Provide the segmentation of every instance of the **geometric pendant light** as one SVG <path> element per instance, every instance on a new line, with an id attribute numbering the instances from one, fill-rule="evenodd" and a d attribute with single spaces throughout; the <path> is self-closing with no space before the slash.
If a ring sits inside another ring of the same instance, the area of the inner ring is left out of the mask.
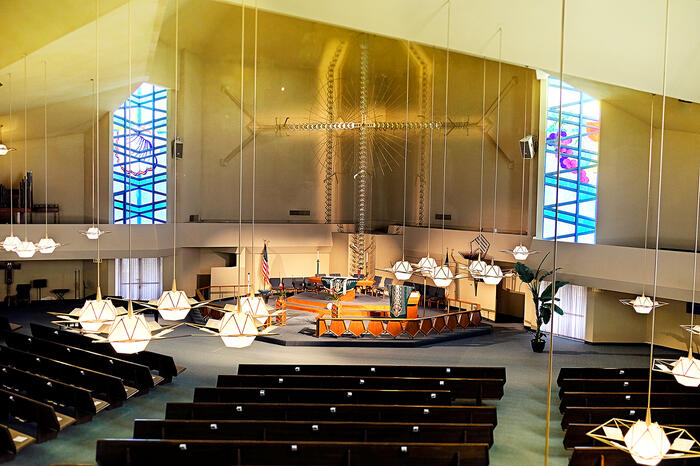
<path id="1" fill-rule="evenodd" d="M 12 252 L 21 244 L 21 240 L 14 234 L 14 222 L 13 199 L 12 193 L 10 193 L 10 234 L 2 241 L 2 247 L 5 251 Z M 9 121 L 12 125 L 12 105 L 13 101 L 12 90 L 12 74 L 10 73 L 8 78 L 9 90 Z M 11 152 L 9 155 L 10 166 L 9 175 L 10 179 L 9 184 L 10 191 L 12 191 L 13 177 L 13 160 Z M 7 152 L 16 150 L 12 146 L 12 136 L 10 139 L 10 147 Z"/>
<path id="2" fill-rule="evenodd" d="M 645 420 L 630 421 L 619 419 L 612 419 L 588 432 L 587 435 L 615 448 L 628 452 L 636 463 L 653 466 L 665 459 L 700 457 L 700 445 L 685 429 L 661 425 L 651 420 L 651 398 L 652 378 L 654 363 L 653 358 L 656 308 L 652 305 L 651 316 L 652 316 L 647 406 Z M 663 105 L 661 131 L 661 141 L 659 169 L 659 180 L 657 214 L 657 223 L 653 293 L 652 304 L 656 299 L 657 276 L 658 271 L 661 183 L 663 164 L 664 140 L 664 125 L 666 93 L 666 75 L 668 38 L 669 0 L 666 0 L 666 23 L 664 57 L 663 90 Z"/>

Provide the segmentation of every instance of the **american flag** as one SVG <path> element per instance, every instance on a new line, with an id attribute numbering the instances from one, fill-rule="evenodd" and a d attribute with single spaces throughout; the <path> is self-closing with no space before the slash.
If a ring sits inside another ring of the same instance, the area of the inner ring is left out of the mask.
<path id="1" fill-rule="evenodd" d="M 263 249 L 261 263 L 261 271 L 264 278 L 266 284 L 270 284 L 270 272 L 268 258 L 267 249 L 266 244 L 265 244 Z"/>

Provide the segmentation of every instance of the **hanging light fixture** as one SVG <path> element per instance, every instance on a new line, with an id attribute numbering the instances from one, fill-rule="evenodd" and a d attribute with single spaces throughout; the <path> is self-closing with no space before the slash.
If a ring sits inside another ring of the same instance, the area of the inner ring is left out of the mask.
<path id="1" fill-rule="evenodd" d="M 48 137 L 47 114 L 47 64 L 44 59 L 44 137 L 45 181 L 45 236 L 38 241 L 37 248 L 41 254 L 51 254 L 61 245 L 48 236 L 48 154 Z"/>
<path id="2" fill-rule="evenodd" d="M 13 250 L 20 258 L 32 258 L 36 252 L 36 245 L 32 242 L 28 240 L 28 215 L 27 211 L 28 197 L 27 189 L 24 189 L 24 212 L 25 234 L 25 239 Z M 24 161 L 25 181 L 28 172 L 27 169 L 27 134 L 28 130 L 27 125 L 27 57 L 25 54 L 24 59 L 24 122 Z"/>
<path id="3" fill-rule="evenodd" d="M 688 357 L 682 356 L 676 360 L 670 359 L 656 359 L 654 362 L 654 370 L 673 375 L 676 380 L 682 385 L 692 387 L 696 387 L 700 386 L 700 363 L 693 356 L 692 346 L 694 333 L 690 331 L 688 346 Z M 700 172 L 698 178 L 698 190 L 696 210 L 695 241 L 693 259 L 692 287 L 691 304 L 691 319 L 689 328 L 694 328 L 695 299 L 697 268 L 698 238 L 700 214 Z"/>
<path id="4" fill-rule="evenodd" d="M 432 269 L 431 277 L 436 287 L 447 288 L 453 283 L 454 276 L 448 265 L 448 255 L 446 254 L 445 263 L 441 266 L 437 266 Z M 447 123 L 443 127 L 443 165 L 442 200 L 442 250 L 445 250 L 445 210 L 446 188 L 447 141 Z M 446 53 L 445 100 L 445 115 L 444 122 L 448 121 L 449 74 L 450 42 L 450 28 L 451 2 L 448 0 L 447 4 Z"/>
<path id="5" fill-rule="evenodd" d="M 587 433 L 591 437 L 620 450 L 627 451 L 638 464 L 654 466 L 665 459 L 674 459 L 696 457 L 700 457 L 700 445 L 685 429 L 661 425 L 651 420 L 651 400 L 652 378 L 654 363 L 653 355 L 654 347 L 656 305 L 652 306 L 651 317 L 652 315 L 648 391 L 646 415 L 644 420 L 631 421 L 619 419 L 612 419 Z M 668 43 L 669 0 L 666 3 L 663 85 L 661 136 L 659 170 L 656 241 L 652 304 L 656 298 L 658 272 L 661 195 L 662 191 L 661 186 L 663 165 L 666 88 L 666 78 Z"/>
<path id="6" fill-rule="evenodd" d="M 651 173 L 652 167 L 654 120 L 654 96 L 652 93 L 651 98 L 651 106 L 649 140 L 648 174 L 647 185 L 647 198 L 645 214 L 645 223 L 644 246 L 642 270 L 646 271 L 648 236 L 648 225 L 651 189 Z M 619 299 L 622 304 L 633 307 L 636 312 L 640 314 L 649 314 L 654 308 L 666 305 L 668 303 L 655 301 L 645 295 L 645 284 L 642 285 L 642 294 L 632 299 Z"/>
<path id="7" fill-rule="evenodd" d="M 410 66 L 410 42 L 407 46 L 406 77 L 406 96 L 405 117 L 406 121 L 405 130 L 404 153 L 404 167 L 403 190 L 403 212 L 402 235 L 402 259 L 394 263 L 391 270 L 397 280 L 402 281 L 410 279 L 414 272 L 413 267 L 409 262 L 405 260 L 405 247 L 406 225 L 406 206 L 407 184 L 407 161 L 408 139 L 408 124 L 409 102 Z"/>
<path id="8" fill-rule="evenodd" d="M 227 312 L 218 323 L 218 333 L 222 341 L 226 347 L 235 348 L 242 348 L 250 346 L 253 342 L 258 334 L 257 323 L 251 314 L 243 312 L 239 312 L 234 308 Z"/>
<path id="9" fill-rule="evenodd" d="M 10 234 L 2 241 L 2 247 L 5 251 L 12 252 L 20 246 L 21 241 L 14 233 L 14 218 L 12 189 L 13 181 L 13 158 L 11 153 L 9 156 L 10 165 L 9 176 L 10 204 Z M 13 120 L 12 107 L 13 100 L 12 95 L 12 74 L 10 73 L 8 77 L 9 91 L 9 120 L 11 124 Z M 10 146 L 12 146 L 12 137 L 10 137 Z M 13 147 L 11 151 L 15 150 Z"/>
<path id="10" fill-rule="evenodd" d="M 490 265 L 487 265 L 484 271 L 480 277 L 484 283 L 492 285 L 497 285 L 501 282 L 505 275 L 500 266 L 494 264 L 494 261 L 492 260 Z"/>
<path id="11" fill-rule="evenodd" d="M 526 260 L 531 254 L 536 254 L 538 251 L 529 251 L 527 247 L 522 244 L 524 234 L 523 223 L 524 203 L 525 181 L 525 163 L 527 159 L 523 152 L 522 163 L 521 198 L 519 233 L 520 240 L 518 246 L 516 246 L 511 250 L 505 250 L 501 251 L 513 255 L 514 259 L 520 261 Z M 521 143 L 527 139 L 527 119 L 528 85 L 528 80 L 524 79 L 525 89 L 524 115 L 523 136 Z"/>

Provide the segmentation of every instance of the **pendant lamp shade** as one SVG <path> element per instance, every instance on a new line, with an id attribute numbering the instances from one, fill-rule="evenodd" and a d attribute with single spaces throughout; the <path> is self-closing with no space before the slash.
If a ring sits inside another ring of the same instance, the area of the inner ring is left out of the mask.
<path id="1" fill-rule="evenodd" d="M 254 319 L 263 323 L 269 319 L 270 315 L 269 311 L 262 297 L 241 297 L 239 311 L 249 315 Z"/>
<path id="2" fill-rule="evenodd" d="M 680 357 L 673 365 L 672 372 L 677 382 L 685 386 L 692 387 L 696 387 L 700 386 L 700 364 L 697 359 L 690 357 Z"/>
<path id="3" fill-rule="evenodd" d="M 10 252 L 14 252 L 22 243 L 22 241 L 16 236 L 9 236 L 4 239 L 4 240 L 2 244 L 3 249 L 6 251 Z"/>
<path id="4" fill-rule="evenodd" d="M 443 265 L 444 266 L 435 267 L 432 272 L 432 279 L 436 287 L 445 288 L 449 287 L 452 282 L 454 277 L 452 272 L 449 266 Z"/>
<path id="5" fill-rule="evenodd" d="M 627 432 L 624 437 L 624 443 L 635 462 L 639 464 L 652 466 L 659 463 L 670 449 L 671 445 L 663 429 L 657 422 L 651 423 L 641 420 L 637 420 Z"/>
<path id="6" fill-rule="evenodd" d="M 482 278 L 482 277 L 485 272 L 487 267 L 487 263 L 480 258 L 474 262 L 473 260 L 469 266 L 469 271 L 473 278 L 478 279 Z"/>
<path id="7" fill-rule="evenodd" d="M 36 245 L 32 242 L 28 241 L 24 241 L 14 250 L 20 258 L 29 258 L 33 257 L 36 252 Z"/>
<path id="8" fill-rule="evenodd" d="M 225 346 L 233 348 L 242 348 L 250 346 L 253 342 L 258 332 L 254 319 L 251 315 L 241 312 L 226 312 L 219 323 L 219 334 Z"/>
<path id="9" fill-rule="evenodd" d="M 418 263 L 418 267 L 422 273 L 432 273 L 433 268 L 437 267 L 437 263 L 435 259 L 431 257 L 427 256 L 420 259 Z"/>
<path id="10" fill-rule="evenodd" d="M 654 308 L 658 308 L 667 304 L 668 303 L 662 302 L 654 301 L 649 297 L 642 294 L 641 296 L 637 296 L 634 300 L 628 299 L 621 299 L 620 302 L 627 305 L 632 306 L 637 313 L 644 314 L 649 314 Z"/>
<path id="11" fill-rule="evenodd" d="M 58 245 L 53 239 L 48 237 L 44 237 L 38 242 L 37 247 L 40 253 L 45 254 L 49 254 L 53 253 Z"/>
<path id="12" fill-rule="evenodd" d="M 164 291 L 158 300 L 157 305 L 158 311 L 164 320 L 175 321 L 185 319 L 191 309 L 191 305 L 185 291 L 178 291 L 175 286 L 175 282 L 173 282 L 173 289 L 168 291 Z"/>
<path id="13" fill-rule="evenodd" d="M 11 149 L 8 148 L 5 144 L 1 143 L 0 144 L 0 156 L 3 156 L 8 154 Z"/>
<path id="14" fill-rule="evenodd" d="M 487 284 L 494 285 L 498 285 L 504 277 L 502 270 L 499 266 L 492 264 L 486 266 L 485 270 L 483 274 L 480 278 Z"/>
<path id="15" fill-rule="evenodd" d="M 113 348 L 117 353 L 124 354 L 134 354 L 139 352 L 145 350 L 152 337 L 150 326 L 143 315 L 134 315 L 131 313 L 117 317 L 110 328 L 108 339 Z"/>
<path id="16" fill-rule="evenodd" d="M 392 268 L 393 273 L 397 280 L 404 281 L 410 279 L 413 273 L 413 269 L 411 265 L 408 261 L 397 261 Z"/>
<path id="17" fill-rule="evenodd" d="M 92 226 L 85 231 L 80 233 L 85 235 L 88 239 L 94 240 L 98 239 L 101 235 L 105 233 L 105 231 L 100 230 L 97 226 Z"/>
<path id="18" fill-rule="evenodd" d="M 115 306 L 110 300 L 87 300 L 80 310 L 78 320 L 82 328 L 90 332 L 96 332 L 106 323 L 113 322 L 116 317 L 117 313 Z"/>
<path id="19" fill-rule="evenodd" d="M 519 260 L 526 260 L 528 257 L 530 253 L 527 247 L 523 245 L 519 245 L 514 248 L 512 252 L 514 259 Z"/>

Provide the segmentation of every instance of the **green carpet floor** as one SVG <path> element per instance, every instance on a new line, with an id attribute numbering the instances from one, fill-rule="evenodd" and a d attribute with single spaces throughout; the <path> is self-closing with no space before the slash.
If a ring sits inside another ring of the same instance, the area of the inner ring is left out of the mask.
<path id="1" fill-rule="evenodd" d="M 151 343 L 150 350 L 173 355 L 177 364 L 188 369 L 171 384 L 158 387 L 149 394 L 129 400 L 120 408 L 100 413 L 89 423 L 69 427 L 54 440 L 29 447 L 12 462 L 18 465 L 42 465 L 60 463 L 95 464 L 95 443 L 98 438 L 128 438 L 132 436 L 133 420 L 137 418 L 163 418 L 165 405 L 169 401 L 192 401 L 194 386 L 215 386 L 217 374 L 236 373 L 238 363 L 404 364 L 492 366 L 506 366 L 507 380 L 504 399 L 494 403 L 498 406 L 498 425 L 495 431 L 495 442 L 490 452 L 491 465 L 500 466 L 529 465 L 543 464 L 546 406 L 547 354 L 534 354 L 529 347 L 530 334 L 518 324 L 494 324 L 493 334 L 421 348 L 382 348 L 286 347 L 255 341 L 251 347 L 239 350 L 224 348 L 218 338 L 180 338 Z M 555 342 L 554 379 L 561 366 L 621 367 L 645 366 L 648 361 L 648 346 L 593 345 L 557 338 Z M 562 445 L 563 433 L 561 429 L 556 382 L 553 381 L 550 465 L 567 465 L 569 455 Z M 46 314 L 26 310 L 6 313 L 14 322 L 26 324 L 30 321 L 48 322 Z M 659 354 L 672 357 L 678 353 L 659 349 Z M 21 332 L 30 332 L 27 325 Z M 190 333 L 178 328 L 177 332 Z"/>

